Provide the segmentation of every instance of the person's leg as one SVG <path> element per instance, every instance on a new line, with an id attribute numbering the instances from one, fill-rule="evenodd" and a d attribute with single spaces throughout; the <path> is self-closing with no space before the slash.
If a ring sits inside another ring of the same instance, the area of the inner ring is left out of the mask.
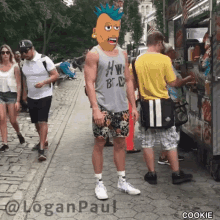
<path id="1" fill-rule="evenodd" d="M 2 138 L 2 140 L 3 146 L 4 144 L 7 145 L 7 117 L 6 104 L 1 102 L 0 105 L 0 130 Z"/>
<path id="2" fill-rule="evenodd" d="M 40 138 L 40 128 L 39 123 L 35 123 L 35 126 L 37 131 L 39 135 Z"/>
<path id="3" fill-rule="evenodd" d="M 145 175 L 144 178 L 149 184 L 157 184 L 157 176 L 155 171 L 154 158 L 154 152 L 153 147 L 155 143 L 156 137 L 156 133 L 155 129 L 150 129 L 145 130 L 145 128 L 141 127 L 140 126 L 141 134 L 142 143 L 143 153 L 144 157 L 148 171 Z"/>
<path id="4" fill-rule="evenodd" d="M 6 105 L 8 110 L 8 113 L 11 125 L 12 125 L 16 132 L 19 139 L 20 143 L 21 144 L 25 143 L 25 139 L 24 138 L 20 132 L 19 123 L 18 125 L 17 118 L 17 112 L 15 108 L 15 103 L 11 103 Z"/>
<path id="5" fill-rule="evenodd" d="M 177 133 L 176 130 L 175 126 L 172 127 L 168 129 L 162 130 L 159 132 L 161 139 L 161 143 L 164 148 L 167 152 L 167 154 L 168 160 L 171 166 L 171 168 L 173 172 L 172 174 L 172 178 L 173 184 L 180 184 L 180 183 L 192 180 L 193 176 L 190 174 L 186 174 L 182 171 L 180 171 L 179 166 L 178 155 L 177 148 L 178 138 L 179 138 Z"/>
<path id="6" fill-rule="evenodd" d="M 173 172 L 179 172 L 179 166 L 178 155 L 176 147 L 175 149 L 167 151 L 167 154 L 168 160 L 170 164 L 171 168 Z"/>
<path id="7" fill-rule="evenodd" d="M 155 129 L 152 129 L 150 128 L 146 130 L 143 129 L 142 132 L 142 145 L 144 158 L 149 172 L 155 172 L 154 156 L 154 152 L 153 147 L 155 143 L 156 136 L 156 132 Z"/>
<path id="8" fill-rule="evenodd" d="M 106 141 L 102 134 L 101 130 L 102 129 L 93 123 L 93 129 L 94 135 L 98 134 L 96 133 L 97 131 L 100 135 L 96 137 L 95 138 L 95 144 L 93 149 L 92 160 L 94 170 L 96 181 L 95 193 L 97 198 L 101 200 L 105 200 L 108 199 L 107 191 L 102 180 L 103 161 L 103 149 Z"/>
<path id="9" fill-rule="evenodd" d="M 37 100 L 32 99 L 28 98 L 27 97 L 27 101 L 29 112 L 29 113 L 31 120 L 32 123 L 36 125 L 35 126 L 39 136 L 40 137 L 39 129 L 38 120 L 38 113 L 37 104 Z M 32 151 L 39 150 L 39 144 L 36 144 L 32 149 Z"/>
<path id="10" fill-rule="evenodd" d="M 118 172 L 119 171 L 125 171 L 125 155 L 126 143 L 125 138 L 120 137 L 116 137 L 115 139 L 114 137 L 114 162 L 116 166 Z"/>
<path id="11" fill-rule="evenodd" d="M 52 96 L 50 96 L 38 100 L 37 105 L 37 122 L 39 127 L 40 145 L 38 151 L 39 155 L 38 159 L 39 161 L 43 161 L 46 160 L 46 157 L 44 153 L 45 143 L 47 138 L 48 130 L 48 126 L 47 121 L 48 123 L 49 112 L 52 100 Z"/>
<path id="12" fill-rule="evenodd" d="M 38 124 L 39 128 L 40 144 L 40 150 L 43 150 L 45 146 L 45 144 L 47 137 L 48 130 L 48 126 L 47 122 L 39 122 Z"/>
<path id="13" fill-rule="evenodd" d="M 95 174 L 100 174 L 102 173 L 103 165 L 103 150 L 105 143 L 105 139 L 103 138 L 95 138 L 95 143 L 92 156 L 92 161 L 94 169 Z"/>
<path id="14" fill-rule="evenodd" d="M 17 112 L 15 108 L 15 104 L 13 103 L 9 104 L 6 105 L 8 110 L 8 113 L 10 121 L 11 124 L 17 133 L 21 132 L 20 131 L 20 130 L 17 120 Z"/>
<path id="15" fill-rule="evenodd" d="M 117 170 L 118 178 L 118 184 L 117 186 L 119 190 L 127 193 L 131 195 L 136 195 L 140 194 L 140 190 L 134 188 L 131 184 L 126 181 L 125 172 L 125 158 L 126 142 L 125 138 L 128 136 L 129 130 L 129 110 L 121 112 L 119 112 L 114 114 L 112 121 L 113 134 L 114 140 L 114 162 L 116 166 Z"/>
<path id="16" fill-rule="evenodd" d="M 144 151 L 144 158 L 149 172 L 155 172 L 154 156 L 154 152 L 153 148 L 144 148 L 143 153 Z"/>

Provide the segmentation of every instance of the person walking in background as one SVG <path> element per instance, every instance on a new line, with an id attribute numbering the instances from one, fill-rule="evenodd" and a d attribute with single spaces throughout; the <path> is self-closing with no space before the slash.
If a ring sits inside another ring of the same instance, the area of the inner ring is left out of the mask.
<path id="1" fill-rule="evenodd" d="M 154 32 L 147 37 L 147 43 L 148 49 L 146 53 L 137 57 L 135 64 L 135 68 L 137 75 L 139 88 L 142 102 L 148 102 L 152 100 L 157 100 L 161 103 L 160 99 L 164 99 L 168 100 L 169 98 L 168 92 L 166 86 L 167 84 L 175 88 L 179 84 L 179 80 L 176 77 L 173 71 L 172 64 L 170 58 L 160 53 L 164 50 L 164 36 L 159 32 Z M 155 171 L 154 156 L 154 152 L 153 147 L 157 138 L 159 138 L 163 148 L 167 153 L 168 159 L 171 166 L 172 172 L 172 184 L 178 184 L 186 181 L 190 181 L 192 178 L 192 174 L 186 174 L 182 171 L 179 170 L 179 164 L 177 152 L 176 147 L 177 149 L 178 134 L 177 134 L 175 126 L 168 128 L 157 128 L 143 127 L 143 125 L 140 121 L 140 126 L 142 134 L 142 146 L 144 153 L 144 157 L 148 168 L 148 172 L 144 177 L 147 182 L 151 184 L 157 184 L 157 175 Z M 190 78 L 193 80 L 193 77 Z"/>
<path id="2" fill-rule="evenodd" d="M 20 107 L 21 80 L 20 75 L 20 71 L 15 61 L 13 53 L 11 49 L 8 45 L 5 44 L 0 47 L 1 56 L 0 54 L 0 128 L 2 139 L 3 144 L 0 149 L 0 152 L 8 151 L 9 149 L 7 138 L 7 112 L 11 123 L 16 132 L 20 142 L 22 144 L 26 141 L 20 132 L 20 129 L 17 120 L 17 112 L 19 111 Z"/>
<path id="3" fill-rule="evenodd" d="M 27 94 L 26 88 L 24 88 L 24 75 L 22 71 L 22 67 L 24 62 L 21 58 L 21 55 L 19 51 L 16 51 L 15 54 L 15 59 L 20 69 L 21 81 L 21 95 L 20 100 L 21 108 L 22 106 L 21 112 L 28 112 L 28 110 L 27 103 L 23 100 L 26 100 Z"/>
<path id="4" fill-rule="evenodd" d="M 34 148 L 38 150 L 39 155 L 38 160 L 42 161 L 46 160 L 46 155 L 44 154 L 44 150 L 47 145 L 46 141 L 48 132 L 48 117 L 52 99 L 52 87 L 53 87 L 52 83 L 58 79 L 59 75 L 52 60 L 46 56 L 44 57 L 36 51 L 31 41 L 29 40 L 23 40 L 19 42 L 20 52 L 25 59 L 23 64 L 22 70 L 25 76 L 28 90 L 28 95 L 27 99 L 29 111 L 32 123 L 34 123 L 36 128 L 39 135 L 40 141 Z M 44 66 L 43 61 L 46 65 Z"/>
<path id="5" fill-rule="evenodd" d="M 117 169 L 118 179 L 118 189 L 132 195 L 136 195 L 140 194 L 140 190 L 134 188 L 131 184 L 126 181 L 125 174 L 125 151 L 126 145 L 125 138 L 128 134 L 129 130 L 129 118 L 128 103 L 127 96 L 132 105 L 132 115 L 137 121 L 138 117 L 138 113 L 135 104 L 133 84 L 129 73 L 127 53 L 119 47 L 116 47 L 118 40 L 121 23 L 122 12 L 119 15 L 112 5 L 111 9 L 107 3 L 105 9 L 103 6 L 95 12 L 98 18 L 97 21 L 96 26 L 93 30 L 92 37 L 98 41 L 98 45 L 88 52 L 86 58 L 84 72 L 85 76 L 86 90 L 92 108 L 93 122 L 93 133 L 95 137 L 95 143 L 92 158 L 96 181 L 95 194 L 98 199 L 108 199 L 107 191 L 102 180 L 103 160 L 103 149 L 110 130 L 111 130 L 114 138 L 114 161 Z"/>
<path id="6" fill-rule="evenodd" d="M 184 93 L 185 90 L 184 85 L 189 84 L 193 84 L 196 82 L 192 81 L 191 80 L 191 76 L 187 76 L 186 78 L 182 79 L 182 77 L 177 71 L 174 67 L 174 65 L 172 65 L 173 70 L 178 80 L 176 87 L 172 87 L 168 85 L 167 84 L 168 92 L 169 94 L 171 99 L 175 102 L 179 101 L 184 103 L 185 102 Z M 173 48 L 171 44 L 165 43 L 164 45 L 165 47 L 164 54 L 170 58 L 173 64 L 174 61 L 177 57 L 176 51 Z M 167 165 L 169 165 L 169 163 L 167 158 L 166 151 L 162 151 L 160 158 L 159 156 L 158 164 Z M 179 145 L 180 138 L 180 134 L 181 126 L 175 127 L 178 134 L 178 138 L 177 142 Z M 182 156 L 178 155 L 178 160 L 180 161 L 184 160 L 184 157 Z"/>

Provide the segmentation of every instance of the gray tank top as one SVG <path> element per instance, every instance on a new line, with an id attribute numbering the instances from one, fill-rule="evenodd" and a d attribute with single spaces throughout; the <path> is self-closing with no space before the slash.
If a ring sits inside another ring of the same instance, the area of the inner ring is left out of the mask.
<path id="1" fill-rule="evenodd" d="M 112 57 L 107 55 L 96 45 L 91 51 L 97 51 L 99 55 L 98 72 L 96 80 L 95 87 L 96 96 L 98 104 L 105 108 L 109 111 L 114 113 L 115 112 L 119 112 L 123 111 L 128 110 L 128 103 L 126 89 L 125 78 L 124 74 L 125 66 L 125 57 L 123 53 L 121 48 L 118 48 L 119 52 L 117 56 Z"/>

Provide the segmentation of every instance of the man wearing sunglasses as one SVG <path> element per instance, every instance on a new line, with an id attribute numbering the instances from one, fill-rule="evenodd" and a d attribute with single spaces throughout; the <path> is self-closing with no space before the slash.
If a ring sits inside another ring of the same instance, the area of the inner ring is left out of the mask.
<path id="1" fill-rule="evenodd" d="M 34 148 L 34 149 L 38 150 L 39 155 L 38 160 L 43 161 L 47 159 L 44 153 L 44 149 L 48 144 L 46 141 L 47 137 L 48 129 L 47 121 L 52 99 L 52 83 L 56 81 L 59 75 L 52 60 L 46 56 L 42 57 L 42 54 L 39 54 L 35 49 L 31 41 L 29 40 L 23 40 L 19 42 L 19 50 L 23 59 L 25 59 L 23 65 L 22 70 L 26 79 L 26 83 L 28 91 L 27 99 L 29 111 L 32 123 L 34 123 L 36 128 L 39 135 L 40 141 Z M 43 65 L 45 61 L 46 66 Z"/>

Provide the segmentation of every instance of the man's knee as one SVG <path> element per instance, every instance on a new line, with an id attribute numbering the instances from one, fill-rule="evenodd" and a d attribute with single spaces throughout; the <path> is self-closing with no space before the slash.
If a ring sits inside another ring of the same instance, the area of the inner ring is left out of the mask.
<path id="1" fill-rule="evenodd" d="M 105 146 L 104 145 L 106 141 L 106 140 L 103 136 L 99 136 L 95 138 L 95 143 L 96 145 L 100 145 L 103 146 L 101 145 Z"/>
<path id="2" fill-rule="evenodd" d="M 116 149 L 120 149 L 125 148 L 126 144 L 125 137 L 116 137 L 118 138 L 114 138 L 114 148 Z"/>

